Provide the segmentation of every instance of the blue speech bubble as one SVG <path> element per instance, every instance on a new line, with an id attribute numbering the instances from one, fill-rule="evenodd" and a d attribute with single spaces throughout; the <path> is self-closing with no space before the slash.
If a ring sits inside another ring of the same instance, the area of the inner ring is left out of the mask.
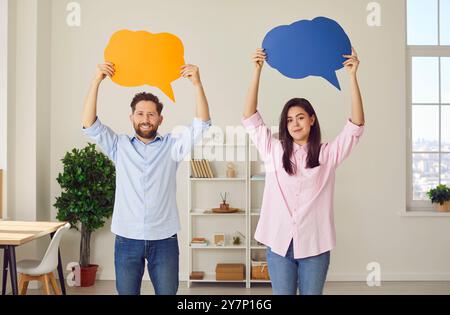
<path id="1" fill-rule="evenodd" d="M 341 90 L 336 71 L 344 67 L 343 62 L 348 60 L 341 55 L 350 55 L 352 51 L 352 46 L 349 38 L 341 26 L 334 20 L 324 17 L 317 17 L 311 21 L 309 20 L 303 20 L 295 22 L 290 25 L 285 25 L 277 27 L 268 32 L 263 41 L 262 48 L 264 48 L 267 55 L 267 63 L 284 75 L 290 78 L 297 79 L 302 79 L 309 76 L 317 76 L 322 77 L 328 81 L 339 90 Z"/>

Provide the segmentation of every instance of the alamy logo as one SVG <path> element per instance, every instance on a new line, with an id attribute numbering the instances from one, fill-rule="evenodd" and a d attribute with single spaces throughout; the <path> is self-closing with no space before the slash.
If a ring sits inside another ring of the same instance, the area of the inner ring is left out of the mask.
<path id="1" fill-rule="evenodd" d="M 380 286 L 381 286 L 381 267 L 379 263 L 377 262 L 369 262 L 366 267 L 367 271 L 369 271 L 369 274 L 367 275 L 366 282 L 369 287 Z"/>
<path id="2" fill-rule="evenodd" d="M 367 6 L 367 11 L 371 12 L 368 14 L 367 18 L 367 22 L 368 26 L 373 27 L 380 27 L 381 25 L 381 5 L 377 2 L 370 2 Z"/>
<path id="3" fill-rule="evenodd" d="M 80 27 L 81 25 L 81 5 L 77 2 L 71 2 L 66 5 L 66 10 L 68 13 L 66 18 L 66 22 L 69 27 Z"/>
<path id="4" fill-rule="evenodd" d="M 71 287 L 76 286 L 80 286 L 81 280 L 80 266 L 78 262 L 71 262 L 67 265 L 66 270 L 70 271 L 66 278 L 67 282 L 67 285 Z"/>

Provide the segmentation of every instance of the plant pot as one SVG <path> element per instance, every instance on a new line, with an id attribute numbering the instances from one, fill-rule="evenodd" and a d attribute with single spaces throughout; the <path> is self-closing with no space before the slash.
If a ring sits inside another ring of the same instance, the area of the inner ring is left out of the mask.
<path id="1" fill-rule="evenodd" d="M 220 209 L 223 210 L 229 210 L 229 204 L 227 203 L 223 203 L 221 204 L 220 205 Z"/>
<path id="2" fill-rule="evenodd" d="M 446 201 L 442 206 L 440 203 L 436 204 L 436 210 L 439 212 L 449 212 L 450 210 L 450 201 Z"/>
<path id="3" fill-rule="evenodd" d="M 80 276 L 81 280 L 80 283 L 81 287 L 88 287 L 94 285 L 96 278 L 96 273 L 97 271 L 99 266 L 94 264 L 91 264 L 87 267 L 81 267 L 80 270 Z"/>

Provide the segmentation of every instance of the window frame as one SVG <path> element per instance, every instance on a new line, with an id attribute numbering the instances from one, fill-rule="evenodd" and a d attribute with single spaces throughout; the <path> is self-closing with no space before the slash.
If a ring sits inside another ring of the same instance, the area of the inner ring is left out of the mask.
<path id="1" fill-rule="evenodd" d="M 440 8 L 440 0 L 437 0 L 438 41 L 437 45 L 408 45 L 408 0 L 405 1 L 406 23 L 405 29 L 406 57 L 406 81 L 407 85 L 406 90 L 407 94 L 406 99 L 406 106 L 407 146 L 406 151 L 407 155 L 406 160 L 407 172 L 406 170 L 407 180 L 406 194 L 407 206 L 407 211 L 433 211 L 434 209 L 429 200 L 413 200 L 413 153 L 430 153 L 439 155 L 439 179 L 441 176 L 441 162 L 442 153 L 450 153 L 446 151 L 442 151 L 442 130 L 441 126 L 442 120 L 442 106 L 450 106 L 450 104 L 442 103 L 442 83 L 441 85 L 442 76 L 441 57 L 450 57 L 450 45 L 440 45 L 441 39 L 440 31 L 441 27 L 440 19 L 441 15 Z M 435 105 L 439 106 L 439 152 L 414 152 L 412 141 L 412 110 L 414 105 Z M 412 60 L 416 57 L 434 57 L 438 58 L 439 103 L 413 103 L 412 96 Z"/>

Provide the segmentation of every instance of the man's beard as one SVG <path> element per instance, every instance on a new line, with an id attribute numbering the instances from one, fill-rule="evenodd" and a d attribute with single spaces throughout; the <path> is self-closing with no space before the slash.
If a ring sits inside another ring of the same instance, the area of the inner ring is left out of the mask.
<path id="1" fill-rule="evenodd" d="M 138 126 L 134 125 L 135 132 L 142 138 L 145 139 L 153 139 L 156 137 L 158 129 L 157 126 L 155 129 L 153 125 L 149 124 L 150 128 L 151 129 L 146 130 L 142 130 L 141 127 L 141 125 L 146 125 L 144 124 L 139 124 Z"/>

